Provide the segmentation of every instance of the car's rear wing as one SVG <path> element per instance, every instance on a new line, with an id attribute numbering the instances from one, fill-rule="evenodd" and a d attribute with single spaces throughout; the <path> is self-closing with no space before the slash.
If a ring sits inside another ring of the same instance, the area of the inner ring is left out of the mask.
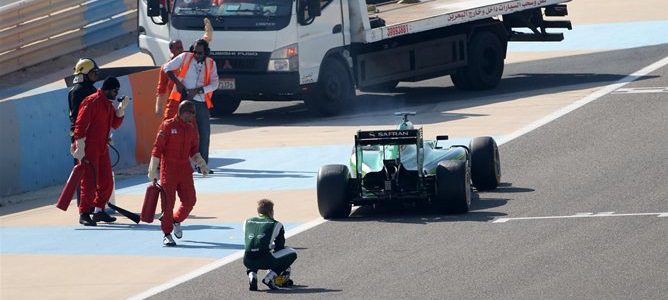
<path id="1" fill-rule="evenodd" d="M 355 137 L 355 146 L 370 145 L 408 145 L 413 144 L 417 145 L 422 139 L 422 129 L 407 129 L 405 130 L 387 130 L 365 131 L 358 131 Z"/>

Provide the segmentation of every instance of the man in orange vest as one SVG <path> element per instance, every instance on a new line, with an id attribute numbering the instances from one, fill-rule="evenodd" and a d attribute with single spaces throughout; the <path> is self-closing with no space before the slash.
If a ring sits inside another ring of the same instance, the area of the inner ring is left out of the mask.
<path id="1" fill-rule="evenodd" d="M 212 58 L 208 57 L 210 51 L 207 40 L 201 39 L 195 42 L 191 47 L 189 52 L 185 52 L 177 56 L 165 64 L 162 69 L 174 83 L 174 87 L 170 95 L 170 99 L 192 100 L 195 104 L 196 112 L 196 123 L 199 134 L 199 152 L 208 164 L 208 159 L 210 139 L 210 120 L 209 109 L 213 107 L 212 98 L 213 91 L 217 89 L 219 80 L 218 77 L 216 63 Z M 174 74 L 177 69 L 179 74 Z M 214 172 L 209 171 L 210 174 Z"/>
<path id="2" fill-rule="evenodd" d="M 161 70 L 159 76 L 159 80 L 156 89 L 156 107 L 155 109 L 156 115 L 163 115 L 163 121 L 173 118 L 177 113 L 179 103 L 182 99 L 178 98 L 174 99 L 169 97 L 174 86 L 174 82 L 170 80 L 165 72 Z M 183 45 L 181 40 L 177 39 L 169 42 L 170 60 L 182 53 L 184 50 Z M 204 26 L 205 32 L 202 38 L 203 39 L 210 43 L 213 36 L 213 28 L 209 19 L 204 17 Z"/>

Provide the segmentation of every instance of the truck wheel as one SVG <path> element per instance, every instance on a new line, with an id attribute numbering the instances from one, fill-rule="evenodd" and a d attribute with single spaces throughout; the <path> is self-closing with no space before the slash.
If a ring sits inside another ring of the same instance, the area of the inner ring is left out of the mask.
<path id="1" fill-rule="evenodd" d="M 495 189 L 500 182 L 501 172 L 500 159 L 497 145 L 494 139 L 490 137 L 476 137 L 471 142 L 469 146 L 471 150 L 471 172 L 473 185 L 479 190 L 488 190 Z"/>
<path id="2" fill-rule="evenodd" d="M 364 87 L 360 87 L 359 90 L 363 92 L 390 92 L 394 91 L 394 90 L 399 83 L 399 81 L 390 81 L 392 82 L 387 82 L 375 85 Z"/>
<path id="3" fill-rule="evenodd" d="M 470 175 L 468 168 L 467 161 L 461 160 L 453 160 L 451 161 L 441 161 L 437 167 L 436 174 L 435 195 L 433 203 L 438 211 L 442 213 L 465 213 L 469 211 L 471 200 Z"/>
<path id="4" fill-rule="evenodd" d="M 233 114 L 236 111 L 240 104 L 241 100 L 239 97 L 232 96 L 228 96 L 224 95 L 214 92 L 212 98 L 214 106 L 210 111 L 212 116 L 217 117 L 225 116 Z"/>
<path id="5" fill-rule="evenodd" d="M 454 73 L 450 75 L 452 81 L 455 87 L 460 90 L 471 90 L 471 86 L 468 80 L 464 74 L 464 69 L 462 68 L 460 69 L 459 69 Z"/>
<path id="6" fill-rule="evenodd" d="M 343 165 L 324 165 L 319 170 L 317 180 L 317 197 L 319 213 L 324 219 L 343 218 L 348 217 L 351 211 L 351 205 L 349 201 L 347 192 L 348 188 L 349 172 L 347 167 Z"/>
<path id="7" fill-rule="evenodd" d="M 465 90 L 484 90 L 491 89 L 497 86 L 502 76 L 504 67 L 503 46 L 498 36 L 488 31 L 482 31 L 474 34 L 468 46 L 468 65 L 460 69 L 451 77 L 456 87 Z"/>
<path id="8" fill-rule="evenodd" d="M 346 105 L 349 100 L 354 96 L 354 89 L 347 70 L 341 62 L 333 59 L 329 59 L 322 65 L 319 78 L 314 90 L 307 94 L 305 98 L 305 103 L 310 111 L 322 116 L 330 116 L 338 114 Z"/>

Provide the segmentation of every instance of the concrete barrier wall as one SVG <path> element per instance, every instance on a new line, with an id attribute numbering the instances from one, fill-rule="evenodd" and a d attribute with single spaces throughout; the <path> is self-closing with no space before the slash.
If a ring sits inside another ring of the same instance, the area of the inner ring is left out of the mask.
<path id="1" fill-rule="evenodd" d="M 137 0 L 21 0 L 5 5 L 0 4 L 0 75 L 7 74 L 70 53 L 137 31 Z"/>
<path id="2" fill-rule="evenodd" d="M 73 165 L 72 157 L 69 152 L 70 142 L 67 95 L 69 90 L 63 85 L 40 88 L 5 99 L 0 101 L 0 140 L 3 144 L 0 148 L 0 197 L 31 191 L 50 186 L 64 184 Z M 133 97 L 133 101 L 126 112 L 126 116 L 121 127 L 113 132 L 113 141 L 120 154 L 120 160 L 115 169 L 128 168 L 148 161 L 152 144 L 161 119 L 153 113 L 155 100 L 154 93 L 158 75 L 158 68 L 117 78 L 121 83 L 120 95 L 127 95 Z M 102 82 L 98 82 L 95 87 L 100 87 Z"/>

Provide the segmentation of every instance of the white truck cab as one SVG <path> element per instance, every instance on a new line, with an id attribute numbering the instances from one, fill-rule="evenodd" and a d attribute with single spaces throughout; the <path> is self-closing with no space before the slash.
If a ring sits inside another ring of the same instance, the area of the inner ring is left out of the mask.
<path id="1" fill-rule="evenodd" d="M 546 28 L 571 28 L 570 21 L 547 21 L 542 16 L 566 16 L 565 0 L 524 0 L 520 1 L 486 0 L 426 0 L 410 3 L 389 2 L 371 5 L 361 0 L 139 0 L 139 42 L 141 51 L 150 55 L 157 66 L 165 63 L 169 57 L 168 44 L 170 40 L 181 39 L 187 52 L 190 44 L 202 36 L 205 16 L 211 21 L 214 31 L 209 54 L 217 64 L 220 79 L 219 88 L 214 94 L 213 115 L 231 114 L 237 109 L 241 100 L 304 100 L 310 110 L 319 115 L 333 115 L 339 113 L 354 97 L 356 88 L 365 91 L 384 91 L 393 89 L 401 81 L 417 81 L 450 74 L 457 88 L 469 90 L 489 89 L 497 86 L 502 74 L 507 42 L 512 40 L 533 41 L 561 41 L 562 33 L 547 33 Z M 524 33 L 513 30 L 520 27 L 528 28 Z"/>

